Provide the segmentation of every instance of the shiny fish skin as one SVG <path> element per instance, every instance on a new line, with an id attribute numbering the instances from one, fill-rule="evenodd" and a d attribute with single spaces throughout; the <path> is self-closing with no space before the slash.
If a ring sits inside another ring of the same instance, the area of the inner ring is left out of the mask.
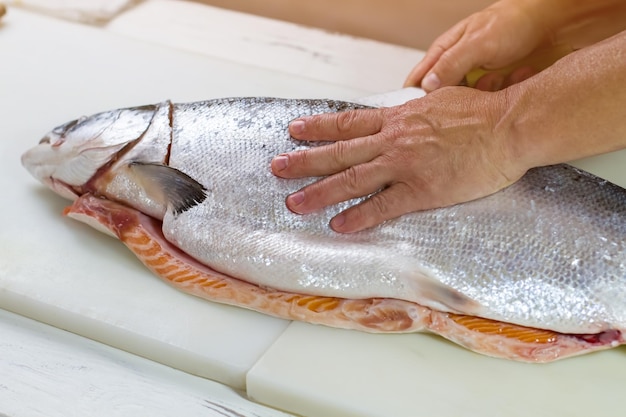
<path id="1" fill-rule="evenodd" d="M 126 188 L 122 199 L 112 187 L 103 192 L 107 197 L 123 201 L 146 213 L 164 213 L 163 231 L 168 240 L 206 265 L 242 280 L 285 291 L 356 299 L 376 297 L 406 299 L 439 311 L 450 311 L 565 333 L 596 333 L 611 329 L 626 330 L 626 190 L 564 164 L 531 170 L 519 181 L 501 192 L 469 203 L 407 215 L 370 230 L 343 236 L 329 230 L 328 219 L 355 201 L 347 202 L 303 217 L 289 212 L 284 203 L 285 197 L 314 179 L 286 180 L 272 176 L 269 166 L 272 156 L 311 145 L 289 138 L 286 124 L 297 116 L 353 108 L 351 104 L 330 101 L 251 98 L 236 98 L 186 104 L 162 104 L 157 111 L 171 115 L 171 132 L 160 128 L 159 144 L 165 134 L 172 134 L 168 158 L 145 157 L 147 152 L 129 152 L 128 158 L 148 162 L 162 162 L 189 175 L 208 189 L 206 200 L 179 215 L 155 206 L 155 202 L 145 195 L 128 192 L 130 181 L 119 168 L 120 188 Z M 154 138 L 146 134 L 141 140 L 147 144 Z M 162 117 L 155 117 L 151 125 L 164 122 Z"/>
<path id="2" fill-rule="evenodd" d="M 441 305 L 437 299 L 426 299 L 415 284 L 423 274 L 475 300 L 480 307 L 461 312 L 537 328 L 547 328 L 567 333 L 593 333 L 613 327 L 626 328 L 626 192 L 621 188 L 564 165 L 531 170 L 522 180 L 500 193 L 466 204 L 404 216 L 372 230 L 352 235 L 339 235 L 329 229 L 328 219 L 351 202 L 303 217 L 287 211 L 283 198 L 312 180 L 285 180 L 273 177 L 268 167 L 273 155 L 306 146 L 290 139 L 286 132 L 286 122 L 304 113 L 316 113 L 331 110 L 317 104 L 303 109 L 300 102 L 250 99 L 174 106 L 173 143 L 170 166 L 181 169 L 211 190 L 206 202 L 178 217 L 165 216 L 164 234 L 185 251 L 217 269 L 261 285 L 296 292 L 352 298 L 389 297 L 410 300 L 439 310 L 452 310 L 454 306 Z"/>

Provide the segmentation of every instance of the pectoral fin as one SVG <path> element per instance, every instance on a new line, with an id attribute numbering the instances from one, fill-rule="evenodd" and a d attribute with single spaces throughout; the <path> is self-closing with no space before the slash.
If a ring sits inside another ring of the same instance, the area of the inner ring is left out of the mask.
<path id="1" fill-rule="evenodd" d="M 206 188 L 194 179 L 177 169 L 165 165 L 153 163 L 131 162 L 128 167 L 137 181 L 151 198 L 157 201 L 161 201 L 169 210 L 176 214 L 180 214 L 201 203 L 206 199 Z"/>

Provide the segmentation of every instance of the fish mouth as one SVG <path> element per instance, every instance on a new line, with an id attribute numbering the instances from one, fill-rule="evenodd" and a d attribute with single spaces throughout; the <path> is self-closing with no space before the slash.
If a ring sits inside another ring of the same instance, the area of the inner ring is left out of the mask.
<path id="1" fill-rule="evenodd" d="M 44 184 L 56 193 L 61 196 L 68 199 L 73 201 L 77 199 L 82 193 L 78 192 L 74 187 L 59 180 L 51 177 L 48 177 L 41 180 Z"/>
<path id="2" fill-rule="evenodd" d="M 81 194 L 72 186 L 65 182 L 53 177 L 54 170 L 51 168 L 51 164 L 47 161 L 45 156 L 48 155 L 50 146 L 49 144 L 50 138 L 48 135 L 41 140 L 39 145 L 29 150 L 22 155 L 21 159 L 21 163 L 31 175 L 56 193 L 63 197 L 73 201 Z"/>

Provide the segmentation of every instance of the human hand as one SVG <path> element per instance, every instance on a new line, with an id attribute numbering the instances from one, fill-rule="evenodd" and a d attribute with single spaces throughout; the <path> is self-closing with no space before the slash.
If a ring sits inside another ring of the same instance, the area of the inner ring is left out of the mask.
<path id="1" fill-rule="evenodd" d="M 405 86 L 420 86 L 428 92 L 444 86 L 458 85 L 467 73 L 476 68 L 497 69 L 507 66 L 525 57 L 548 40 L 548 31 L 541 19 L 536 16 L 537 12 L 528 6 L 527 2 L 505 0 L 493 4 L 485 9 L 472 15 L 458 23 L 435 40 L 420 63 L 412 70 L 405 82 Z M 522 66 L 507 74 L 489 73 L 481 78 L 474 87 L 488 91 L 495 91 L 523 80 L 535 74 L 536 69 L 529 66 Z"/>
<path id="2" fill-rule="evenodd" d="M 313 116 L 297 119 L 290 124 L 290 133 L 294 138 L 311 141 L 321 140 L 335 142 L 327 145 L 280 155 L 274 158 L 271 167 L 275 175 L 284 178 L 296 178 L 314 176 L 327 176 L 287 197 L 286 202 L 289 209 L 300 214 L 309 213 L 343 201 L 372 194 L 369 198 L 337 215 L 329 223 L 334 231 L 346 233 L 362 230 L 409 212 L 451 205 L 488 195 L 512 183 L 521 177 L 526 170 L 515 156 L 515 151 L 505 135 L 499 132 L 498 121 L 504 113 L 505 96 L 501 93 L 487 93 L 467 88 L 445 88 L 397 107 L 359 110 Z"/>

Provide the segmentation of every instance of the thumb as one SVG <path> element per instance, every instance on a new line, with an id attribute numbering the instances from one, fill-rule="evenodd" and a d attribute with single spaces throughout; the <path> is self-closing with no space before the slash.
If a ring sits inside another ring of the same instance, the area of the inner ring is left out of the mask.
<path id="1" fill-rule="evenodd" d="M 425 75 L 433 66 L 439 58 L 442 52 L 441 50 L 435 51 L 431 47 L 419 63 L 413 68 L 407 77 L 402 87 L 416 87 L 421 86 L 423 79 Z"/>
<path id="2" fill-rule="evenodd" d="M 437 38 L 429 48 L 421 62 L 411 71 L 405 82 L 404 86 L 414 86 L 419 85 L 428 92 L 435 90 L 440 87 L 458 84 L 463 78 L 466 72 L 472 69 L 473 59 L 468 51 L 472 51 L 472 49 L 463 50 L 467 43 L 463 38 L 467 30 L 467 21 L 465 20 L 458 23 L 449 30 Z"/>

